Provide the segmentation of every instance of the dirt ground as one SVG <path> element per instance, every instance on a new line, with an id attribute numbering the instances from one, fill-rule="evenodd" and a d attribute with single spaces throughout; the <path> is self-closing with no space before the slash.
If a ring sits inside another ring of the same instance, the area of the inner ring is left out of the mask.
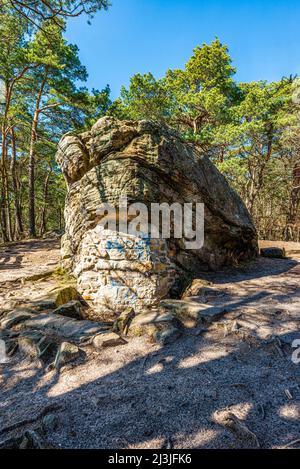
<path id="1" fill-rule="evenodd" d="M 300 317 L 300 243 L 285 243 L 288 259 L 259 259 L 246 266 L 206 275 L 216 293 L 207 298 L 208 305 L 226 306 L 227 314 L 206 328 L 189 329 L 174 343 L 164 347 L 150 344 L 143 336 L 130 339 L 127 344 L 99 352 L 90 346 L 84 348 L 85 357 L 63 368 L 60 373 L 45 370 L 40 363 L 21 359 L 17 352 L 7 364 L 0 364 L 0 441 L 40 425 L 40 416 L 49 406 L 58 419 L 57 429 L 48 431 L 46 438 L 49 445 L 58 448 L 245 448 L 254 446 L 252 441 L 237 438 L 235 434 L 215 422 L 214 417 L 216 411 L 225 409 L 235 414 L 257 437 L 261 448 L 281 448 L 297 440 L 291 447 L 299 447 L 300 429 L 300 365 L 292 362 L 293 339 L 300 339 L 299 321 Z M 54 268 L 59 258 L 58 243 L 54 241 L 33 242 L 14 244 L 0 251 L 0 308 L 5 309 L 18 302 L 55 286 L 55 280 L 49 279 L 25 282 L 19 280 L 41 271 Z M 277 242 L 269 243 L 264 241 L 263 245 L 282 245 Z"/>

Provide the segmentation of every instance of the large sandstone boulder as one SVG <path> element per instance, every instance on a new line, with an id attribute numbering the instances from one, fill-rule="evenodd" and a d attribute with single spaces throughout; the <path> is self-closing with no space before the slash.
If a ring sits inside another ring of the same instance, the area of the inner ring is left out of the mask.
<path id="1" fill-rule="evenodd" d="M 174 295 L 203 270 L 216 269 L 222 265 L 249 259 L 257 255 L 257 235 L 249 214 L 240 198 L 230 187 L 224 178 L 206 156 L 200 154 L 193 145 L 185 143 L 175 131 L 153 122 L 118 121 L 112 118 L 106 117 L 101 119 L 87 132 L 77 135 L 65 135 L 60 142 L 56 158 L 65 177 L 68 187 L 65 209 L 66 232 L 62 241 L 62 256 L 65 267 L 76 276 L 80 293 L 93 305 L 96 313 L 121 313 L 125 307 L 132 306 L 137 313 L 159 303 L 161 299 Z M 128 202 L 144 202 L 148 207 L 152 203 L 205 203 L 205 242 L 202 248 L 193 250 L 187 249 L 184 239 L 154 239 L 148 236 L 135 236 L 112 230 L 103 229 L 100 222 L 99 207 L 105 202 L 115 205 L 119 203 L 120 196 L 127 196 Z"/>

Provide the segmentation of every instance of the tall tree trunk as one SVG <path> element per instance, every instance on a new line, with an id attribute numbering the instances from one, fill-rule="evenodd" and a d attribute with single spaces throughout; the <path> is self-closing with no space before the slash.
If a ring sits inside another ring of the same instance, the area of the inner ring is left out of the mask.
<path id="1" fill-rule="evenodd" d="M 300 202 L 300 163 L 299 163 L 294 166 L 293 170 L 292 183 L 292 187 L 290 192 L 289 203 L 289 210 L 287 216 L 287 224 L 295 224 L 297 221 L 297 214 Z"/>
<path id="2" fill-rule="evenodd" d="M 16 173 L 16 163 L 17 159 L 16 146 L 16 141 L 14 129 L 12 126 L 11 133 L 11 141 L 12 151 L 11 168 L 12 184 L 14 199 L 15 223 L 15 236 L 18 240 L 23 234 L 24 230 L 23 226 L 22 215 L 19 196 L 19 187 L 17 178 Z"/>
<path id="3" fill-rule="evenodd" d="M 0 206 L 1 212 L 1 229 L 3 243 L 8 241 L 7 229 L 6 216 L 6 205 L 5 184 L 5 177 L 6 177 L 2 162 L 1 163 L 1 193 L 0 198 L 1 208 Z"/>
<path id="4" fill-rule="evenodd" d="M 273 141 L 274 133 L 273 126 L 271 123 L 269 129 L 267 133 L 267 150 L 265 155 L 262 160 L 253 171 L 250 186 L 250 192 L 247 198 L 247 208 L 252 216 L 254 211 L 254 206 L 256 199 L 260 192 L 263 186 L 266 169 L 267 165 L 271 158 L 273 149 Z"/>
<path id="5" fill-rule="evenodd" d="M 4 242 L 12 240 L 12 235 L 10 214 L 9 207 L 9 187 L 7 171 L 7 121 L 8 115 L 11 99 L 11 95 L 12 89 L 6 82 L 5 87 L 5 107 L 2 120 L 1 133 L 1 175 L 2 179 L 1 192 L 1 224 L 3 240 Z"/>
<path id="6" fill-rule="evenodd" d="M 286 218 L 285 237 L 285 241 L 298 241 L 298 236 L 295 237 L 293 231 L 293 227 L 289 225 L 296 225 L 297 221 L 297 217 L 300 204 L 300 161 L 294 165 L 292 176 L 292 185 L 289 196 L 289 201 L 288 212 Z"/>
<path id="7" fill-rule="evenodd" d="M 47 173 L 44 183 L 43 198 L 43 206 L 41 210 L 41 219 L 40 232 L 40 236 L 41 236 L 47 231 L 46 214 L 47 207 L 48 201 L 48 193 L 49 183 L 51 172 L 51 168 Z"/>
<path id="8" fill-rule="evenodd" d="M 35 145 L 37 138 L 37 132 L 39 117 L 41 100 L 43 95 L 44 88 L 46 83 L 47 75 L 45 75 L 40 87 L 36 101 L 34 114 L 32 123 L 31 132 L 30 144 L 29 151 L 28 174 L 29 181 L 28 182 L 29 186 L 28 199 L 28 215 L 29 233 L 30 237 L 36 237 L 35 210 Z"/>
<path id="9" fill-rule="evenodd" d="M 12 238 L 12 234 L 11 219 L 9 203 L 9 182 L 7 172 L 7 135 L 9 130 L 8 127 L 8 118 L 14 86 L 18 81 L 22 79 L 30 67 L 28 66 L 22 69 L 18 75 L 13 77 L 4 83 L 5 91 L 5 105 L 2 118 L 1 135 L 2 142 L 1 149 L 1 160 L 0 160 L 2 184 L 1 185 L 0 202 L 1 200 L 0 209 L 1 227 L 3 240 L 6 241 Z"/>
<path id="10" fill-rule="evenodd" d="M 34 148 L 34 144 L 36 140 L 36 132 L 38 121 L 38 115 L 35 110 L 33 124 L 31 134 L 30 148 L 29 153 L 28 176 L 28 184 L 29 188 L 28 199 L 28 217 L 29 233 L 30 237 L 36 237 L 35 218 L 35 161 Z"/>
<path id="11" fill-rule="evenodd" d="M 9 179 L 7 171 L 6 172 L 6 205 L 7 223 L 7 227 L 9 239 L 11 242 L 14 238 L 13 239 L 12 221 L 11 215 L 10 200 L 10 196 Z"/>

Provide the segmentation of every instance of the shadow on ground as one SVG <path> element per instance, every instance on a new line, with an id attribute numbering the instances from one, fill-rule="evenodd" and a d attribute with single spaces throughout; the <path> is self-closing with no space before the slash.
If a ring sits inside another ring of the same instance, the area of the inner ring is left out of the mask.
<path id="1" fill-rule="evenodd" d="M 300 384 L 299 365 L 292 362 L 292 341 L 299 336 L 300 290 L 299 286 L 300 264 L 292 260 L 277 261 L 260 260 L 245 270 L 228 270 L 225 278 L 221 274 L 209 276 L 235 306 L 223 319 L 201 331 L 199 328 L 186 331 L 178 341 L 163 348 L 149 343 L 142 337 L 131 338 L 127 345 L 99 351 L 85 346 L 86 361 L 68 365 L 59 374 L 48 372 L 36 362 L 20 361 L 18 354 L 9 364 L 1 365 L 0 441 L 40 424 L 38 417 L 34 423 L 26 423 L 49 405 L 57 404 L 58 428 L 47 434 L 47 441 L 55 447 L 68 448 L 160 448 L 171 445 L 177 448 L 253 448 L 252 442 L 238 439 L 234 434 L 215 423 L 212 418 L 216 411 L 225 408 L 234 413 L 256 434 L 262 448 L 281 447 L 299 438 L 300 398 Z M 20 422 L 16 429 L 9 431 L 4 428 Z M 221 295 L 216 302 L 222 304 Z"/>

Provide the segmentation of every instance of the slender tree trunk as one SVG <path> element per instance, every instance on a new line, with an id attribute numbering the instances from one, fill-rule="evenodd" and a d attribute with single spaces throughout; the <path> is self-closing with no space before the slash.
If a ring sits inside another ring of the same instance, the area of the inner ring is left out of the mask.
<path id="1" fill-rule="evenodd" d="M 194 135 L 197 135 L 198 131 L 198 123 L 197 118 L 193 120 L 193 131 Z"/>
<path id="2" fill-rule="evenodd" d="M 292 180 L 292 186 L 290 191 L 289 200 L 289 204 L 288 211 L 286 219 L 285 236 L 285 241 L 298 241 L 298 235 L 294 240 L 293 232 L 293 228 L 289 225 L 296 225 L 297 221 L 297 217 L 300 203 L 300 162 L 295 164 L 293 169 Z"/>
<path id="3" fill-rule="evenodd" d="M 290 197 L 289 211 L 287 219 L 289 225 L 290 224 L 296 224 L 297 220 L 297 214 L 299 206 L 300 198 L 300 186 L 298 185 L 299 186 L 295 187 L 291 190 Z"/>
<path id="4" fill-rule="evenodd" d="M 247 186 L 246 205 L 250 213 L 251 214 L 252 214 L 255 197 L 255 188 L 256 172 L 256 168 L 250 166 L 252 165 L 248 164 L 248 168 L 250 175 L 250 179 L 247 184 Z"/>
<path id="5" fill-rule="evenodd" d="M 21 209 L 20 204 L 18 183 L 16 173 L 16 163 L 17 159 L 16 148 L 16 141 L 14 129 L 12 126 L 11 133 L 11 141 L 12 151 L 11 168 L 12 184 L 14 199 L 15 223 L 15 237 L 19 239 L 23 234 L 24 230 L 23 225 Z"/>
<path id="6" fill-rule="evenodd" d="M 1 229 L 3 242 L 7 242 L 8 240 L 7 230 L 6 217 L 6 206 L 5 185 L 5 174 L 4 172 L 2 162 L 1 164 Z"/>
<path id="7" fill-rule="evenodd" d="M 14 238 L 13 236 L 12 223 L 11 213 L 10 202 L 10 196 L 9 179 L 8 174 L 6 169 L 6 205 L 7 223 L 7 227 L 9 239 L 11 242 Z"/>
<path id="8" fill-rule="evenodd" d="M 222 164 L 224 162 L 225 150 L 226 147 L 223 145 L 222 144 L 219 156 L 219 163 Z"/>
<path id="9" fill-rule="evenodd" d="M 5 89 L 5 105 L 2 118 L 1 135 L 2 144 L 1 145 L 1 157 L 0 162 L 2 183 L 0 193 L 0 213 L 2 236 L 4 242 L 12 238 L 12 234 L 11 219 L 9 203 L 9 182 L 7 172 L 7 145 L 8 123 L 8 118 L 13 89 L 16 83 L 21 79 L 22 79 L 30 67 L 26 66 L 17 76 L 15 76 L 9 81 L 4 83 Z"/>
<path id="10" fill-rule="evenodd" d="M 267 165 L 271 158 L 273 149 L 273 127 L 271 124 L 268 133 L 268 137 L 267 150 L 265 155 L 263 159 L 260 163 L 256 169 L 255 167 L 250 185 L 250 194 L 249 192 L 247 207 L 251 215 L 253 216 L 254 206 L 256 199 L 260 192 L 263 186 L 265 173 L 266 171 Z"/>
<path id="11" fill-rule="evenodd" d="M 29 188 L 28 199 L 28 217 L 29 233 L 30 237 L 36 237 L 35 218 L 35 163 L 34 146 L 36 139 L 36 132 L 38 121 L 38 114 L 35 110 L 33 124 L 31 134 L 30 148 L 29 153 L 28 176 L 28 184 Z"/>
<path id="12" fill-rule="evenodd" d="M 1 190 L 1 223 L 3 240 L 4 242 L 12 240 L 12 235 L 10 215 L 9 206 L 9 188 L 7 170 L 7 121 L 11 98 L 12 89 L 6 82 L 5 87 L 5 107 L 2 120 L 1 133 L 1 175 L 2 179 Z"/>
<path id="13" fill-rule="evenodd" d="M 29 193 L 28 194 L 28 215 L 29 233 L 30 237 L 36 237 L 35 210 L 35 145 L 37 138 L 37 132 L 39 117 L 40 109 L 40 105 L 43 94 L 44 88 L 46 83 L 47 75 L 45 75 L 40 88 L 36 101 L 35 109 L 32 123 L 30 143 L 29 151 L 28 174 Z"/>
<path id="14" fill-rule="evenodd" d="M 48 194 L 49 182 L 51 173 L 51 169 L 50 169 L 47 174 L 44 183 L 43 200 L 44 198 L 43 205 L 43 206 L 41 210 L 41 219 L 40 232 L 40 236 L 42 236 L 47 230 L 47 226 L 46 213 L 48 201 Z"/>

